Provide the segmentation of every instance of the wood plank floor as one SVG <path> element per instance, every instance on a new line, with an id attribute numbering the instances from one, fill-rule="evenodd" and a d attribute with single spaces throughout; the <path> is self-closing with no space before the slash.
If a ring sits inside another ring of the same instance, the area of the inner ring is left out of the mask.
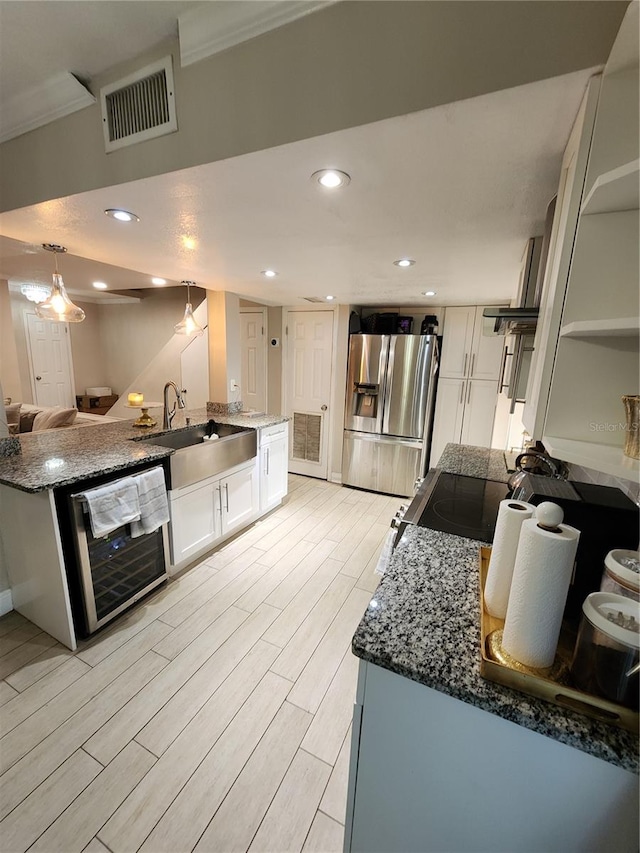
<path id="1" fill-rule="evenodd" d="M 237 851 L 342 851 L 352 712 L 358 664 L 350 649 L 350 639 L 377 585 L 376 562 L 399 499 L 362 492 L 295 475 L 290 477 L 290 493 L 282 506 L 159 590 L 73 654 L 13 611 L 0 619 L 0 849 L 5 853 L 24 851 L 83 851 L 199 853 Z"/>

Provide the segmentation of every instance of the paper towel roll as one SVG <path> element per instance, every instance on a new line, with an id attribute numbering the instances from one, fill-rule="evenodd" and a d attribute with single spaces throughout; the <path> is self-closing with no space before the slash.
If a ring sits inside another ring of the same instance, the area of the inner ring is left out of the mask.
<path id="1" fill-rule="evenodd" d="M 545 668 L 553 665 L 567 595 L 580 533 L 575 528 L 561 524 L 556 531 L 541 528 L 535 517 L 523 522 L 520 535 L 507 610 L 502 644 L 505 651 L 524 665 L 535 668 Z"/>
<path id="2" fill-rule="evenodd" d="M 484 593 L 485 606 L 490 614 L 501 619 L 505 619 L 520 532 L 523 522 L 532 517 L 535 511 L 534 505 L 522 501 L 504 500 L 500 503 L 496 524 L 495 532 Z"/>

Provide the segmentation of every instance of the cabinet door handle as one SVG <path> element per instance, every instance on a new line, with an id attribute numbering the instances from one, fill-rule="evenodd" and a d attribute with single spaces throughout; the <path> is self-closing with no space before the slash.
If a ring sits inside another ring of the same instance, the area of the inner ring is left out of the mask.
<path id="1" fill-rule="evenodd" d="M 474 376 L 474 368 L 476 355 L 474 352 L 471 357 L 471 361 L 470 376 Z"/>
<path id="2" fill-rule="evenodd" d="M 464 389 L 465 385 L 464 380 L 461 384 L 460 404 L 463 404 L 464 400 Z"/>
<path id="3" fill-rule="evenodd" d="M 469 380 L 468 385 L 467 404 L 470 402 L 471 390 L 471 383 Z"/>
<path id="4" fill-rule="evenodd" d="M 503 349 L 501 364 L 500 372 L 499 387 L 499 392 L 500 394 L 505 387 L 503 383 L 505 370 L 506 366 L 506 358 L 508 351 L 508 347 L 505 345 Z"/>
<path id="5" fill-rule="evenodd" d="M 466 376 L 467 363 L 468 359 L 468 355 L 469 354 L 465 353 L 464 357 L 463 376 Z"/>
<path id="6" fill-rule="evenodd" d="M 216 490 L 218 494 L 219 506 L 219 511 L 220 515 L 222 515 L 223 507 L 222 508 L 222 503 L 221 486 L 218 486 Z"/>
<path id="7" fill-rule="evenodd" d="M 228 483 L 224 483 L 225 490 L 226 504 L 226 508 L 227 514 L 229 511 L 229 500 Z"/>
<path id="8" fill-rule="evenodd" d="M 509 389 L 513 379 L 513 369 L 510 378 L 510 382 L 506 383 L 504 381 L 504 376 L 506 369 L 506 359 L 514 357 L 514 353 L 509 352 L 507 346 L 505 346 L 505 350 L 499 387 L 499 394 L 505 389 Z"/>
<path id="9" fill-rule="evenodd" d="M 265 473 L 268 477 L 269 474 L 270 464 L 270 450 L 268 446 L 266 449 L 266 462 Z"/>

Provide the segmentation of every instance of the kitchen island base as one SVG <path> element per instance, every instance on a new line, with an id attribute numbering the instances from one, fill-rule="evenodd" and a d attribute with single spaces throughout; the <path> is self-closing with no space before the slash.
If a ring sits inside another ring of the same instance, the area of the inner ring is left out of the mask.
<path id="1" fill-rule="evenodd" d="M 353 729 L 344 851 L 374 853 L 410 851 L 472 853 L 579 851 L 638 851 L 638 778 L 634 773 L 370 663 L 361 660 Z"/>
<path id="2" fill-rule="evenodd" d="M 0 484 L 0 517 L 2 521 L 2 556 L 7 574 L 10 579 L 13 609 L 73 651 L 78 647 L 72 618 L 70 598 L 60 533 L 57 520 L 54 493 L 50 490 L 34 493 L 25 492 Z"/>

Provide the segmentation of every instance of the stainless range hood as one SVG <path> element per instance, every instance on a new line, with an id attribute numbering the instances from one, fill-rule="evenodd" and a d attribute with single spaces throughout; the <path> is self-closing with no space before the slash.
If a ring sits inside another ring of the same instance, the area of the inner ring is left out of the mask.
<path id="1" fill-rule="evenodd" d="M 494 331 L 498 334 L 504 335 L 517 334 L 521 335 L 535 333 L 536 326 L 539 313 L 539 308 L 508 308 L 488 307 L 483 310 L 483 316 L 489 318 L 495 318 L 495 322 Z"/>
<path id="2" fill-rule="evenodd" d="M 555 196 L 549 204 L 546 212 L 545 231 L 543 236 L 532 238 L 528 241 L 522 264 L 518 294 L 514 307 L 505 308 L 489 307 L 484 309 L 482 316 L 495 319 L 494 332 L 503 335 L 531 335 L 535 334 L 548 255 L 556 201 Z"/>

